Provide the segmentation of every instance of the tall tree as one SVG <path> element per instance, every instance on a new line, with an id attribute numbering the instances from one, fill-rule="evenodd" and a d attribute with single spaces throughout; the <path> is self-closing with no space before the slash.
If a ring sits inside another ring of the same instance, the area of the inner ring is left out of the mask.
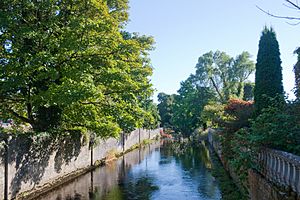
<path id="1" fill-rule="evenodd" d="M 296 58 L 298 59 L 296 64 L 294 65 L 295 81 L 295 93 L 297 100 L 300 100 L 300 47 L 298 48 L 294 51 L 295 55 L 296 53 L 298 57 Z"/>
<path id="2" fill-rule="evenodd" d="M 211 51 L 199 57 L 198 62 L 196 66 L 196 76 L 199 82 L 201 82 L 202 86 L 207 87 L 213 88 L 217 94 L 221 102 L 227 102 L 231 96 L 242 98 L 243 94 L 243 82 L 247 80 L 249 76 L 253 73 L 255 67 L 253 61 L 250 60 L 251 56 L 248 52 L 244 52 L 236 57 L 235 59 L 223 52 L 218 51 L 214 52 Z"/>
<path id="3" fill-rule="evenodd" d="M 282 71 L 278 40 L 277 42 L 276 35 L 273 28 L 264 27 L 259 43 L 259 48 L 257 58 L 255 78 L 255 88 L 254 93 L 255 107 L 257 114 L 260 114 L 263 109 L 269 106 L 271 102 L 269 100 L 270 97 L 274 97 L 278 95 L 282 95 L 281 101 L 284 101 L 283 94 L 284 94 L 282 80 Z"/>
<path id="4" fill-rule="evenodd" d="M 121 130 L 129 131 L 136 127 L 140 127 L 144 124 L 145 114 L 142 102 L 148 99 L 152 92 L 149 76 L 153 73 L 146 52 L 152 49 L 153 39 L 149 37 L 132 34 L 122 31 L 128 19 L 128 0 L 101 0 L 97 1 L 89 0 L 81 1 L 77 0 L 63 1 L 52 0 L 46 1 L 27 1 L 1 0 L 0 5 L 0 105 L 1 112 L 0 117 L 7 117 L 14 118 L 17 122 L 28 123 L 37 131 L 44 131 L 58 126 L 64 130 L 94 131 L 102 136 L 118 135 Z"/>

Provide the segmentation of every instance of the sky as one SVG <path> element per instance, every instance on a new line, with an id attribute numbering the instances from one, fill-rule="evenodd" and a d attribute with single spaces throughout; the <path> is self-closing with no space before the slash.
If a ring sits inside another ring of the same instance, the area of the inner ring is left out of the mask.
<path id="1" fill-rule="evenodd" d="M 256 57 L 258 50 L 258 44 L 262 29 L 265 25 L 273 27 L 276 33 L 280 48 L 283 72 L 283 83 L 285 92 L 289 94 L 289 98 L 294 98 L 292 90 L 294 86 L 294 80 L 293 65 L 297 62 L 297 57 L 292 53 L 296 48 L 300 46 L 300 24 L 296 26 L 288 24 L 294 22 L 283 19 L 273 18 L 259 10 L 256 5 L 271 13 L 284 16 L 295 16 L 300 17 L 300 12 L 287 7 L 283 0 L 190 0 L 130 0 L 130 6 L 129 12 L 130 20 L 126 29 L 131 32 L 138 32 L 144 35 L 153 36 L 155 40 L 155 50 L 150 53 L 150 57 L 154 68 L 154 73 L 150 80 L 156 90 L 154 97 L 154 101 L 159 92 L 164 92 L 168 94 L 174 94 L 180 87 L 180 82 L 185 80 L 190 74 L 195 72 L 195 66 L 199 57 L 205 53 L 218 50 L 223 51 L 233 57 L 235 57 L 244 51 L 248 51 L 252 55 L 252 59 L 256 62 Z M 254 82 L 254 75 L 252 79 Z"/>

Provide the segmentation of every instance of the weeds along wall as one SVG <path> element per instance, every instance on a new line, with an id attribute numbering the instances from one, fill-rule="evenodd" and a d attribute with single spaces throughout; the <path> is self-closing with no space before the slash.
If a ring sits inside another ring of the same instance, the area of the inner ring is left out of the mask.
<path id="1" fill-rule="evenodd" d="M 110 138 L 106 140 L 100 140 L 96 141 L 93 148 L 89 148 L 89 142 L 85 142 L 81 134 L 74 134 L 63 137 L 57 137 L 49 134 L 34 136 L 18 135 L 10 138 L 7 143 L 7 151 L 5 151 L 4 144 L 0 146 L 0 194 L 0 199 L 4 199 L 7 194 L 7 199 L 15 198 L 20 194 L 44 186 L 48 186 L 65 179 L 69 179 L 89 169 L 91 165 L 113 153 L 119 153 L 127 150 L 146 139 L 152 139 L 160 135 L 160 129 L 151 130 L 138 129 L 128 134 L 121 134 L 120 138 Z M 6 187 L 9 192 L 4 192 Z M 4 161 L 7 155 L 7 162 Z M 7 181 L 4 180 L 7 175 Z M 6 164 L 7 170 L 4 169 Z"/>

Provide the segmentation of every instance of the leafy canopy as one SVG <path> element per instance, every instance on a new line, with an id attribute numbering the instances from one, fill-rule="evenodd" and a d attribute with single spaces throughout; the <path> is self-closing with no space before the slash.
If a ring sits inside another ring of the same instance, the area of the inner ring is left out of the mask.
<path id="1" fill-rule="evenodd" d="M 234 58 L 228 55 L 224 52 L 217 51 L 215 52 L 211 51 L 199 57 L 198 62 L 196 66 L 196 76 L 199 82 L 204 86 L 212 88 L 218 96 L 219 100 L 223 103 L 227 102 L 231 97 L 243 98 L 243 93 L 244 83 L 248 78 L 254 71 L 255 67 L 253 62 L 254 61 L 250 60 L 251 56 L 248 52 L 243 52 L 234 59 Z"/>
<path id="2" fill-rule="evenodd" d="M 1 0 L 0 6 L 0 118 L 13 118 L 20 123 L 28 123 L 37 131 L 44 131 L 53 128 L 59 128 L 67 130 L 93 131 L 104 137 L 118 134 L 121 130 L 129 131 L 136 127 L 141 127 L 149 113 L 143 107 L 143 102 L 147 101 L 152 93 L 149 77 L 152 73 L 147 51 L 152 49 L 153 39 L 149 37 L 122 31 L 128 19 L 128 0 L 78 0 L 62 1 L 58 0 L 40 1 L 26 1 Z"/>

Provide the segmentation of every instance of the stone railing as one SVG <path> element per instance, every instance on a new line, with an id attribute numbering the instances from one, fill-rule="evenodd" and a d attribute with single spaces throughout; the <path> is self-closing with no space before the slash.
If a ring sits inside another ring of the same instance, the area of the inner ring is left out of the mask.
<path id="1" fill-rule="evenodd" d="M 300 157 L 293 154 L 281 151 L 270 149 L 263 149 L 258 156 L 258 168 L 259 172 L 263 175 L 269 180 L 278 184 L 281 186 L 288 187 L 290 188 L 299 195 L 300 193 Z"/>
<path id="2" fill-rule="evenodd" d="M 260 173 L 261 178 L 257 179 L 258 175 L 256 178 L 255 187 L 266 187 L 261 189 L 257 192 L 250 184 L 249 192 L 252 199 L 263 199 L 261 198 L 274 200 L 281 199 L 276 197 L 284 194 L 288 196 L 291 195 L 289 191 L 293 191 L 300 200 L 300 157 L 293 154 L 282 151 L 271 149 L 264 148 L 260 152 L 255 160 L 256 160 L 257 166 L 256 170 Z M 216 139 L 215 134 L 216 130 L 210 129 L 208 132 L 208 142 L 211 144 L 221 160 L 222 162 L 222 147 L 219 141 Z M 273 193 L 271 191 L 275 185 L 281 187 L 279 193 L 276 189 L 276 194 L 263 194 L 267 191 L 266 188 L 268 188 L 269 193 Z M 249 173 L 251 174 L 248 178 L 250 183 L 254 181 L 255 177 L 251 177 L 254 173 Z M 261 183 L 263 178 L 265 184 L 257 184 L 259 179 Z M 255 198 L 255 193 L 257 193 L 259 197 Z M 269 198 L 265 197 L 269 195 Z M 269 184 L 269 182 L 274 184 Z M 283 194 L 279 194 L 280 192 Z"/>

